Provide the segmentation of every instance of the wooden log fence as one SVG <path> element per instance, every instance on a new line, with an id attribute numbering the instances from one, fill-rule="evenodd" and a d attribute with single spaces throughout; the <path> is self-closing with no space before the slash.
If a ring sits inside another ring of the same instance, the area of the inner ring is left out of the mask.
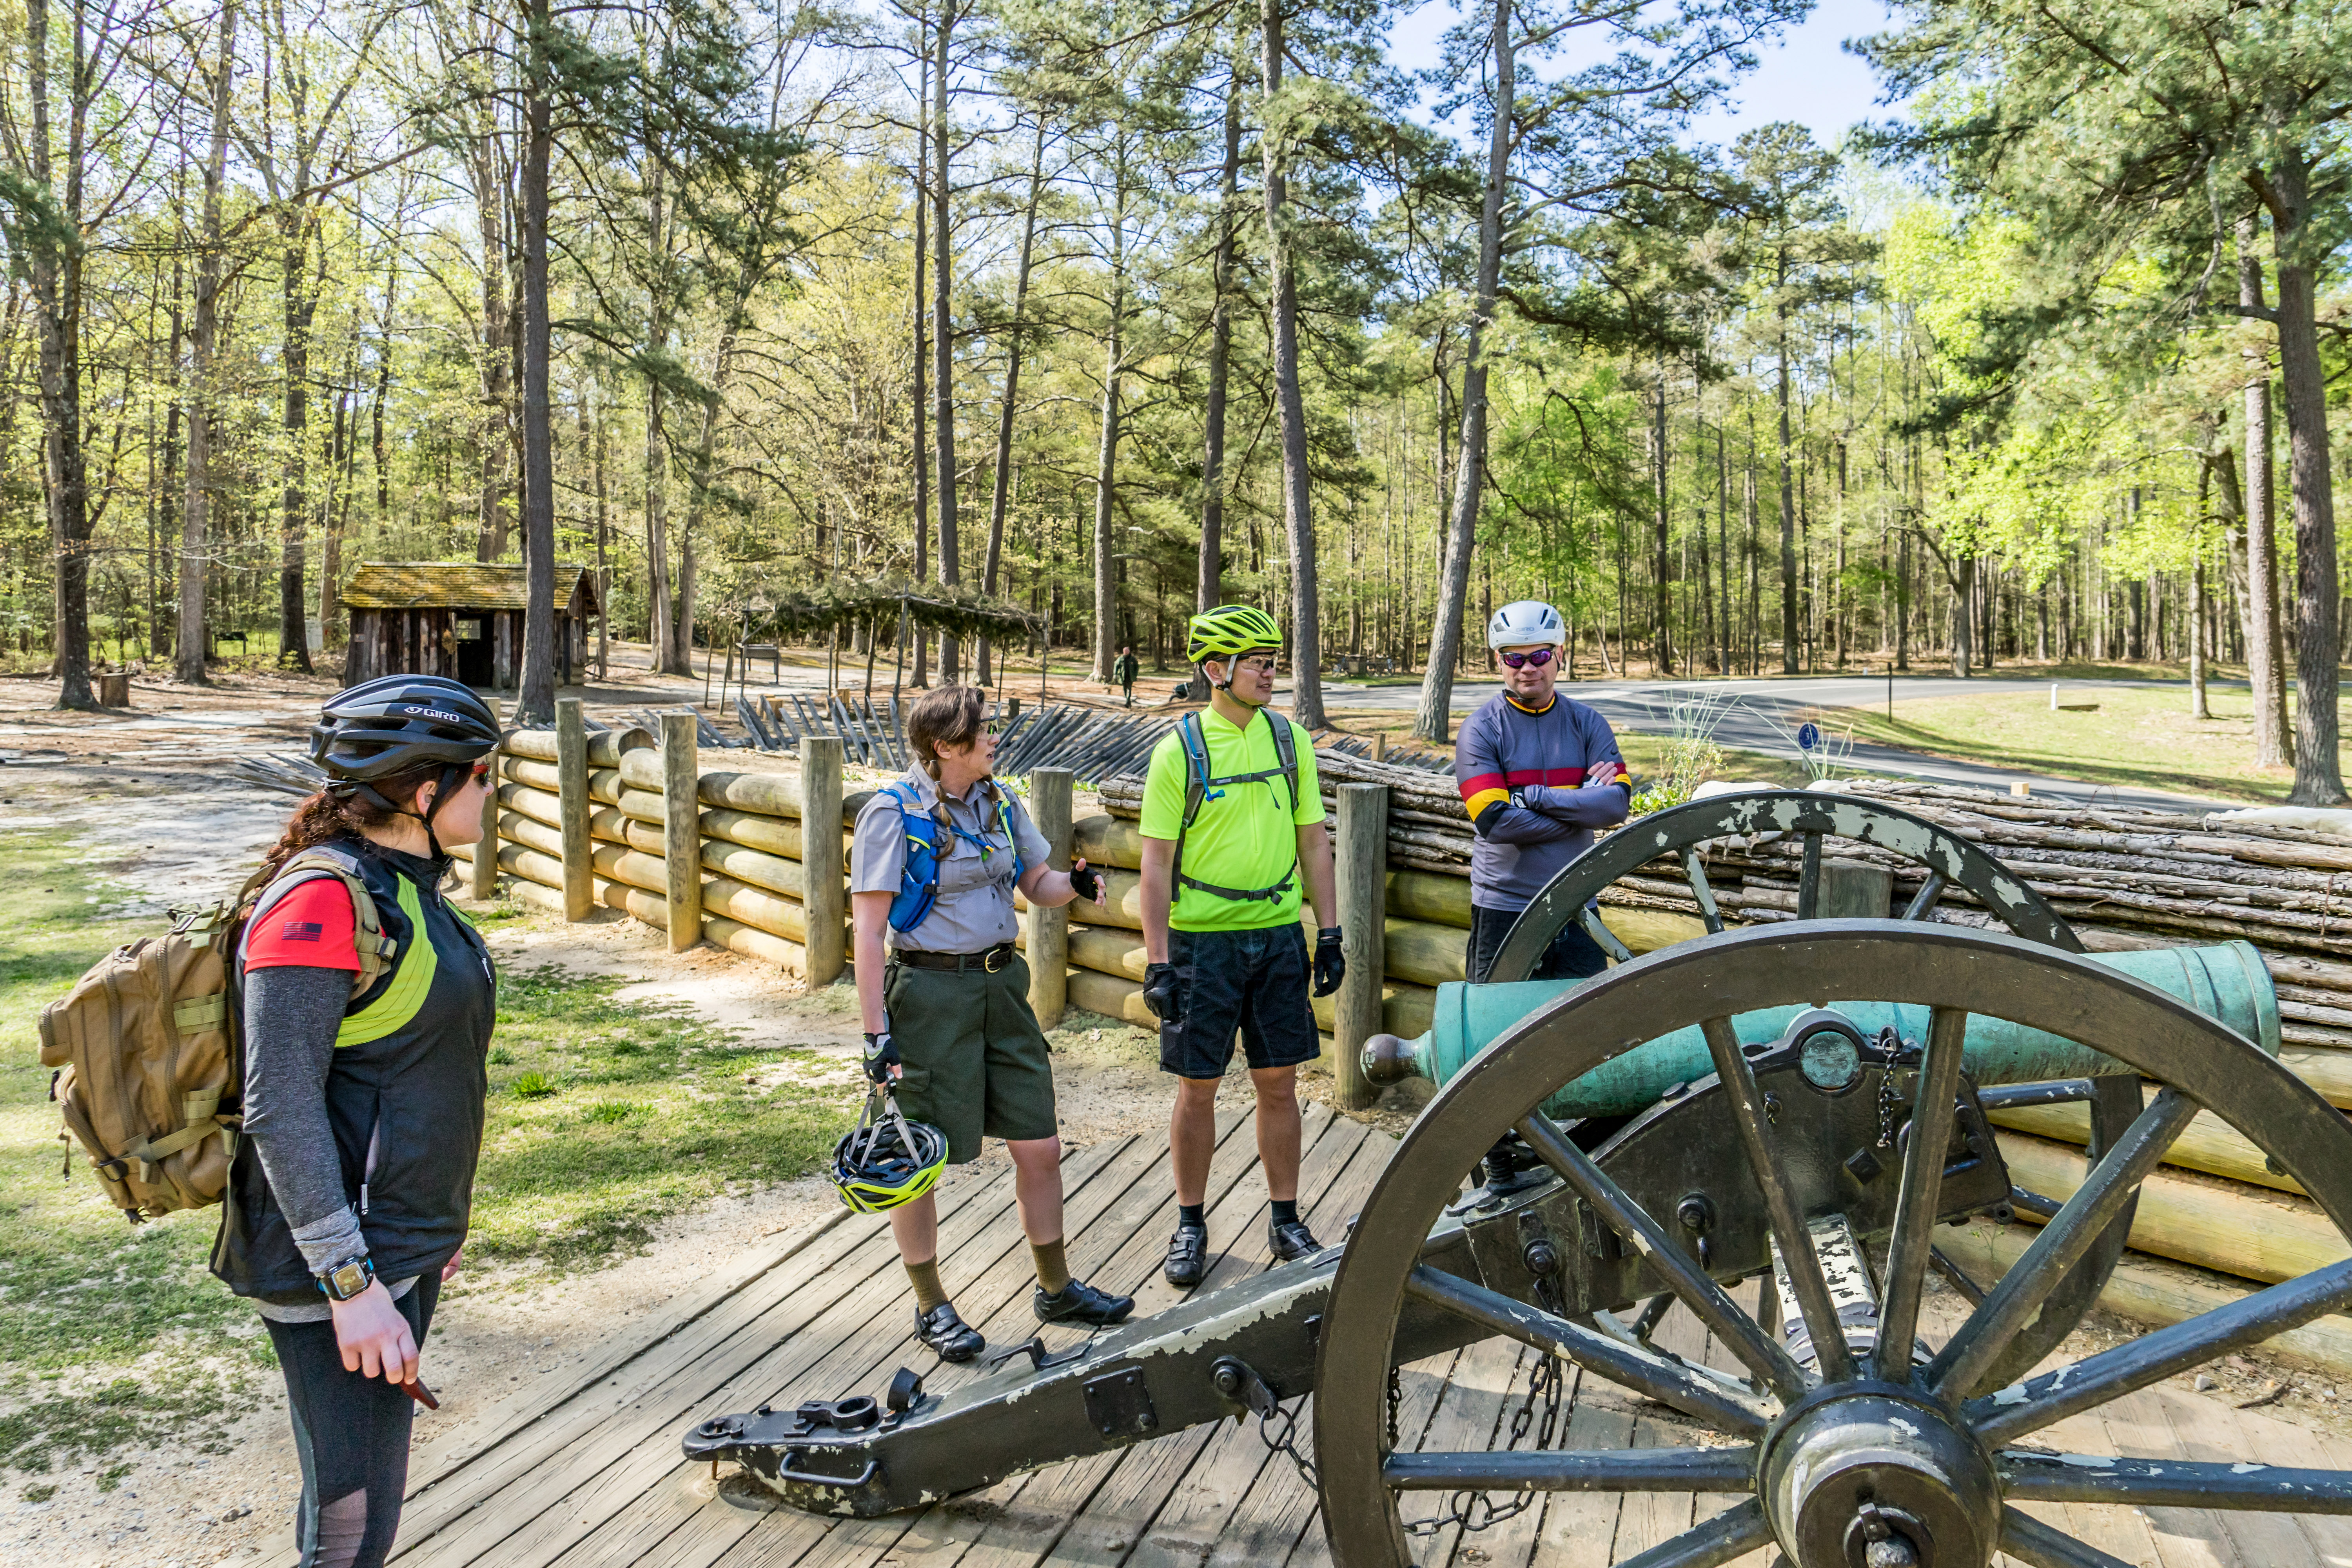
<path id="1" fill-rule="evenodd" d="M 699 937 L 824 984 L 845 972 L 848 831 L 866 795 L 840 793 L 847 735 L 800 734 L 798 770 L 767 773 L 698 766 L 692 725 L 677 722 L 667 749 L 641 729 L 581 733 L 567 768 L 562 731 L 516 734 L 497 763 L 495 866 L 527 900 L 565 914 L 568 872 L 585 883 L 588 905 L 614 908 L 667 931 L 671 907 L 698 909 Z M 2279 989 L 2285 1064 L 2336 1106 L 2352 1108 L 2352 841 L 2272 825 L 2044 805 L 1970 791 L 1874 781 L 1847 787 L 1911 810 L 1988 847 L 2054 902 L 2094 952 L 2245 937 L 2260 949 Z M 1364 757 L 1318 752 L 1339 850 L 1339 878 L 1356 984 L 1314 1005 L 1337 1098 L 1350 1105 L 1372 1099 L 1349 1067 L 1370 1032 L 1417 1035 L 1430 1027 L 1437 984 L 1463 978 L 1470 921 L 1467 822 L 1446 778 Z M 2344 1237 L 2243 1135 L 2204 1114 L 2178 1141 L 2143 1195 L 2128 1256 L 2105 1298 L 2113 1310 L 2162 1322 L 2347 1254 Z M 1051 1028 L 1069 1005 L 1151 1029 L 1157 1023 L 1142 1004 L 1140 781 L 1118 776 L 1097 785 L 1103 809 L 1072 817 L 1073 771 L 1041 766 L 1029 775 L 1032 811 L 1064 868 L 1078 855 L 1105 872 L 1107 905 L 1024 911 L 1020 942 L 1033 956 L 1033 1003 Z M 1793 918 L 1801 846 L 1759 840 L 1713 845 L 1703 862 L 1718 906 L 1735 925 Z M 2001 1148 L 2020 1185 L 2063 1200 L 2081 1180 L 2088 1120 L 2079 1105 L 1994 1111 Z M 1681 867 L 1658 862 L 1604 896 L 1608 923 L 1637 954 L 1703 933 Z M 1913 868 L 1863 846 L 1839 845 L 1861 898 L 1906 900 L 1921 881 Z M 2279 1342 L 2281 1351 L 2352 1373 L 2352 1320 L 2329 1318 Z M 1988 1279 L 2015 1261 L 2031 1229 L 1977 1225 L 1960 1260 Z M 1982 926 L 1991 918 L 1954 892 L 1936 918 Z M 1034 754 L 1053 754 L 1056 726 L 1042 717 L 1032 732 Z M 1383 917 L 1374 933 L 1357 913 L 1377 896 Z M 866 743 L 878 757 L 894 738 L 887 728 Z M 585 866 L 567 847 L 577 831 L 588 846 Z M 812 841 L 808 819 L 841 825 Z M 1090 720 L 1057 721 L 1066 742 Z"/>

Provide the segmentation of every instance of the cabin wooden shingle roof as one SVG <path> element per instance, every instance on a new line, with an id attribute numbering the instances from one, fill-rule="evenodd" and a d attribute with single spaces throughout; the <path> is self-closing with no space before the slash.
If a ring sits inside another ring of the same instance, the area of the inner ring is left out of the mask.
<path id="1" fill-rule="evenodd" d="M 525 567 L 520 564 L 420 562 L 416 563 L 367 563 L 361 565 L 340 597 L 346 608 L 369 610 L 434 608 L 520 611 L 527 608 Z M 598 611 L 593 574 L 582 566 L 559 563 L 555 568 L 557 600 L 572 616 L 595 616 Z"/>

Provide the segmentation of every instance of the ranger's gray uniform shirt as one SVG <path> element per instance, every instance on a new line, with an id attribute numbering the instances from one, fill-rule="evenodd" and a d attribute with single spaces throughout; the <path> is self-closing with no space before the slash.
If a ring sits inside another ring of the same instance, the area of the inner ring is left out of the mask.
<path id="1" fill-rule="evenodd" d="M 928 811 L 937 825 L 943 816 L 959 833 L 940 826 L 934 835 L 940 842 L 939 894 L 930 911 L 919 924 L 906 932 L 885 927 L 886 941 L 894 949 L 958 953 L 976 953 L 1015 939 L 1019 925 L 1014 910 L 1014 857 L 998 816 L 993 780 L 977 782 L 961 798 L 942 798 L 936 784 L 919 766 L 906 773 L 897 785 L 913 800 L 907 812 Z M 898 801 L 879 791 L 857 815 L 852 844 L 851 891 L 898 893 L 908 847 Z M 1008 791 L 1003 795 L 1008 816 L 1024 868 L 1045 864 L 1052 848 L 1034 826 L 1022 802 Z M 988 853 L 965 835 L 981 839 Z"/>

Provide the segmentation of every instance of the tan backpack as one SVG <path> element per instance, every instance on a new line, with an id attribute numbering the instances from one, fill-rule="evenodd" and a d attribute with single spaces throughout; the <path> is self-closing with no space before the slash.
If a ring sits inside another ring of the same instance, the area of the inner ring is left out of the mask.
<path id="1" fill-rule="evenodd" d="M 394 958 L 396 942 L 383 936 L 375 904 L 358 874 L 329 854 L 306 851 L 290 858 L 266 885 L 258 871 L 232 900 L 174 908 L 169 931 L 119 947 L 88 971 L 67 995 L 45 1008 L 40 1017 L 41 1064 L 57 1069 L 50 1089 L 65 1121 L 58 1139 L 79 1142 L 110 1198 L 131 1222 L 217 1203 L 225 1192 L 241 1116 L 241 1044 L 227 987 L 237 939 L 263 891 L 305 871 L 335 876 L 353 900 L 360 971 L 352 983 L 353 998 L 371 987 Z M 70 1175 L 70 1144 L 63 1169 Z"/>

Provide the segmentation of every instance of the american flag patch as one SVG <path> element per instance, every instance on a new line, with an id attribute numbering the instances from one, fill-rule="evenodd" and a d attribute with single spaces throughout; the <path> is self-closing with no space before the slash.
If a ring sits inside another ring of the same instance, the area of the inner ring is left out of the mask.
<path id="1" fill-rule="evenodd" d="M 322 936 L 322 924 L 313 921 L 288 921 L 283 923 L 280 933 L 281 940 L 315 942 L 320 941 Z"/>

